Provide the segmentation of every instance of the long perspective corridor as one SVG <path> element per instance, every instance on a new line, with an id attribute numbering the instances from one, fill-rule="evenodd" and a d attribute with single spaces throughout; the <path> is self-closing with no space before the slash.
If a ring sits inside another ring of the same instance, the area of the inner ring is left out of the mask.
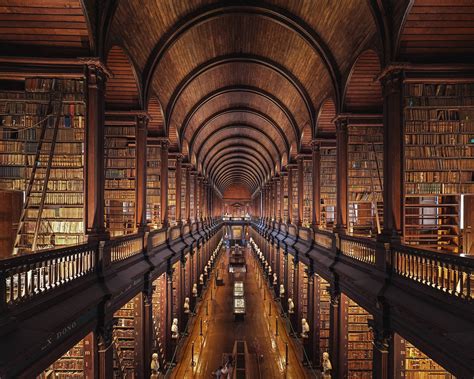
<path id="1" fill-rule="evenodd" d="M 473 379 L 474 371 L 474 0 L 0 0 L 0 379 L 180 379 L 184 378 L 247 379 L 311 378 L 340 379 Z"/>

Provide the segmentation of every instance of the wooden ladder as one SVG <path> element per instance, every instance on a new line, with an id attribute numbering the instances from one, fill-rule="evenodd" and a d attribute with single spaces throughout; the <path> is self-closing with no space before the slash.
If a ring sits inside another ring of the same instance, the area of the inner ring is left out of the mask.
<path id="1" fill-rule="evenodd" d="M 31 172 L 25 192 L 25 199 L 20 218 L 13 251 L 13 255 L 36 251 L 40 244 L 45 245 L 44 240 L 39 243 L 38 238 L 40 233 L 51 228 L 49 224 L 43 226 L 42 219 L 42 215 L 44 207 L 54 154 L 62 110 L 63 96 L 61 93 L 59 99 L 55 99 L 56 94 L 55 90 L 56 84 L 56 79 L 53 79 L 53 83 L 46 116 L 41 123 L 41 131 L 33 161 L 31 167 Z M 52 130 L 49 126 L 51 117 L 55 118 Z M 27 235 L 33 235 L 33 240 L 30 245 Z M 26 235 L 26 241 L 22 239 Z M 56 111 L 54 105 L 57 104 Z M 33 230 L 30 225 L 34 225 Z"/>

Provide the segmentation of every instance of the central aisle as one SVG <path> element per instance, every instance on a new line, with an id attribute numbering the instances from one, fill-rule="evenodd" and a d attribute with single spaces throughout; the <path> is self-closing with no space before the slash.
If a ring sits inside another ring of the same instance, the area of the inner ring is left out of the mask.
<path id="1" fill-rule="evenodd" d="M 208 281 L 208 288 L 194 321 L 194 325 L 178 358 L 179 365 L 172 372 L 171 378 L 210 378 L 213 372 L 223 363 L 224 355 L 232 353 L 235 340 L 246 340 L 252 362 L 248 362 L 251 373 L 250 378 L 304 378 L 309 377 L 293 349 L 293 343 L 287 334 L 279 314 L 275 310 L 275 306 L 268 293 L 264 296 L 264 284 L 259 288 L 257 268 L 254 264 L 253 257 L 249 250 L 245 249 L 248 273 L 233 274 L 228 273 L 229 250 L 222 254 L 212 274 L 218 269 L 224 280 L 224 285 L 215 287 L 214 281 Z M 244 281 L 246 308 L 246 313 L 244 321 L 235 321 L 233 311 L 233 279 Z M 289 365 L 285 366 L 285 342 L 289 347 Z M 275 337 L 276 315 L 279 323 L 279 336 Z M 191 364 L 193 349 L 195 363 L 194 368 Z M 271 317 L 269 315 L 269 305 L 271 301 L 272 305 Z M 261 354 L 263 358 L 258 363 L 257 356 Z M 203 335 L 200 337 L 201 319 Z"/>

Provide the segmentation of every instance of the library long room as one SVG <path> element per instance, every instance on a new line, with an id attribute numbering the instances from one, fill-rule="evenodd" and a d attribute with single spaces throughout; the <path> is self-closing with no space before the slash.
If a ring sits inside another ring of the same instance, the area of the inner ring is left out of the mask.
<path id="1" fill-rule="evenodd" d="M 24 0 L 4 0 L 0 2 L 0 379 L 185 379 L 198 378 L 235 379 L 304 378 L 341 379 L 472 379 L 474 370 L 474 0 Z"/>

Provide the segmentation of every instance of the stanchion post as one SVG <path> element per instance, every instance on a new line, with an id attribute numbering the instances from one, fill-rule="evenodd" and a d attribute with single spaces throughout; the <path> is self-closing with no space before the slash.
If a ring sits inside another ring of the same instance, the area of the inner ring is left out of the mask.
<path id="1" fill-rule="evenodd" d="M 269 303 L 269 316 L 273 315 L 271 313 L 272 309 L 272 305 L 270 300 Z"/>
<path id="2" fill-rule="evenodd" d="M 203 336 L 203 321 L 201 316 L 200 321 L 200 336 Z"/>
<path id="3" fill-rule="evenodd" d="M 276 336 L 280 335 L 278 333 L 278 317 L 275 317 L 275 326 L 276 330 L 275 328 L 276 332 L 275 334 Z"/>
<path id="4" fill-rule="evenodd" d="M 285 361 L 287 367 L 289 365 L 288 358 L 288 343 L 285 343 Z"/>
<path id="5" fill-rule="evenodd" d="M 191 351 L 192 355 L 191 365 L 193 368 L 195 364 L 194 357 L 194 340 L 192 343 Z"/>
<path id="6" fill-rule="evenodd" d="M 206 300 L 206 316 L 208 316 L 209 306 L 208 308 L 209 302 L 209 300 Z"/>

